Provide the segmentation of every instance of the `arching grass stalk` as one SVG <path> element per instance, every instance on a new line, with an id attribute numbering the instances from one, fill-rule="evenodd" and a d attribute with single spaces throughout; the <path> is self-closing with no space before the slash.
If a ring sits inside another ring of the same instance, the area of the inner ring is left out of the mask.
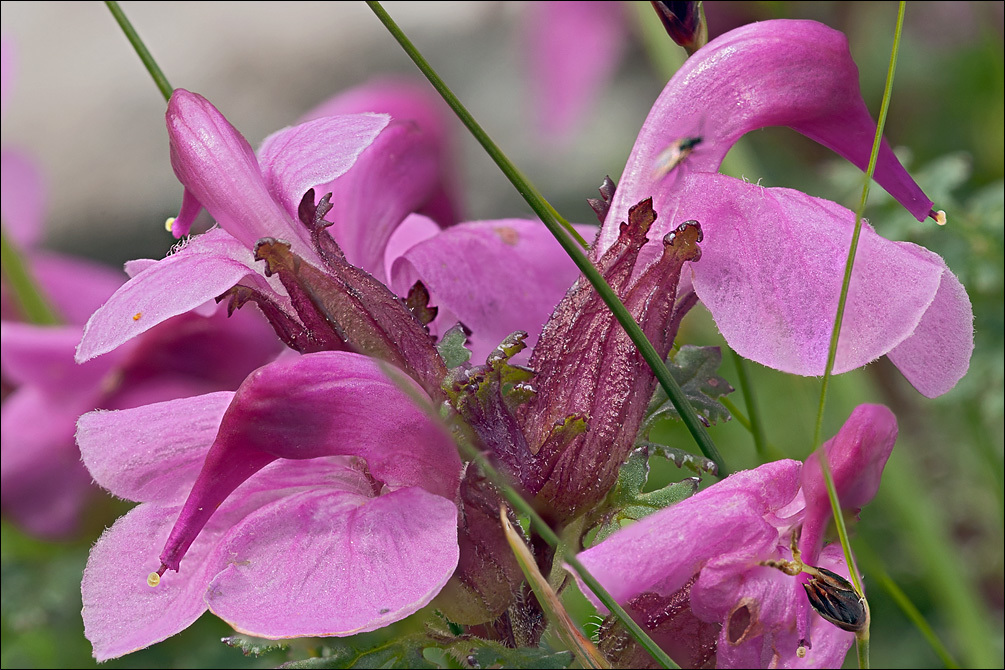
<path id="1" fill-rule="evenodd" d="M 703 454 L 717 465 L 717 473 L 720 478 L 728 475 L 729 471 L 711 438 L 661 358 L 630 313 L 585 254 L 581 238 L 577 241 L 567 233 L 572 227 L 564 224 L 553 208 L 489 137 L 382 7 L 379 2 L 368 0 L 367 4 L 417 66 L 539 217 L 611 310 L 659 381 Z"/>
<path id="2" fill-rule="evenodd" d="M 8 286 L 22 316 L 27 322 L 38 325 L 55 325 L 62 322 L 35 279 L 19 251 L 8 236 L 5 228 L 0 228 L 0 268 L 4 281 Z"/>
<path id="3" fill-rule="evenodd" d="M 117 2 L 113 0 L 106 0 L 106 4 L 125 35 L 148 71 L 166 101 L 170 100 L 173 89 L 151 54 Z"/>
<path id="4" fill-rule="evenodd" d="M 856 212 L 856 219 L 848 256 L 824 374 L 818 411 L 813 440 L 814 450 L 821 443 L 822 425 L 827 392 L 835 363 L 839 337 L 846 305 L 854 262 L 863 222 L 863 215 L 876 166 L 891 96 L 905 13 L 906 3 L 902 0 L 899 4 L 898 15 L 882 103 L 875 136 L 865 177 L 861 199 Z M 826 486 L 834 520 L 853 583 L 859 595 L 864 599 L 864 588 L 856 567 L 839 501 L 827 459 L 822 454 L 819 459 Z M 864 600 L 867 617 L 866 627 L 856 635 L 857 649 L 860 668 L 869 668 L 869 611 L 868 602 Z"/>

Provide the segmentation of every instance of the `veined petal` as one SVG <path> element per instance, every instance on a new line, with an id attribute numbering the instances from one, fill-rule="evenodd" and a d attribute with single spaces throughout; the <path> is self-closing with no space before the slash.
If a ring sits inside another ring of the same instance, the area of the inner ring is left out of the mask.
<path id="1" fill-rule="evenodd" d="M 155 587 L 148 586 L 147 576 L 158 568 L 157 556 L 151 549 L 167 537 L 179 507 L 149 504 L 138 506 L 122 517 L 102 535 L 91 551 L 81 585 L 85 636 L 91 641 L 94 656 L 99 662 L 124 655 L 163 640 L 187 628 L 207 609 L 203 596 L 216 567 L 208 558 L 226 527 L 220 526 L 209 527 L 189 550 L 194 568 Z"/>
<path id="2" fill-rule="evenodd" d="M 319 198 L 330 191 L 332 208 L 325 218 L 334 223 L 328 229 L 340 246 L 349 262 L 378 277 L 387 275 L 383 265 L 385 247 L 390 236 L 404 218 L 429 203 L 440 186 L 441 150 L 434 135 L 425 132 L 411 120 L 394 120 L 361 156 L 354 169 L 334 182 L 319 185 L 315 194 Z"/>
<path id="3" fill-rule="evenodd" d="M 280 130 L 266 138 L 259 149 L 258 158 L 263 178 L 273 198 L 283 206 L 293 222 L 298 220 L 298 208 L 305 193 L 316 186 L 334 181 L 354 165 L 362 152 L 370 146 L 391 120 L 387 115 L 366 113 L 324 117 Z"/>
<path id="4" fill-rule="evenodd" d="M 438 189 L 420 211 L 445 227 L 457 223 L 460 189 L 457 171 L 452 159 L 451 125 L 455 124 L 454 115 L 439 96 L 434 94 L 426 82 L 396 77 L 389 77 L 375 80 L 345 91 L 324 102 L 306 114 L 301 121 L 336 115 L 370 112 L 390 115 L 393 120 L 414 122 L 435 149 L 439 175 Z M 318 189 L 320 196 L 328 191 Z"/>
<path id="5" fill-rule="evenodd" d="M 800 542 L 805 562 L 813 565 L 823 541 L 823 535 L 832 516 L 830 503 L 819 461 L 820 453 L 826 453 L 837 494 L 843 509 L 857 510 L 872 500 L 878 490 L 882 473 L 896 440 L 898 431 L 896 418 L 888 408 L 882 405 L 864 405 L 857 406 L 838 433 L 807 459 L 802 472 L 802 486 L 806 503 L 804 522 Z"/>
<path id="6" fill-rule="evenodd" d="M 701 220 L 705 236 L 701 261 L 692 264 L 694 290 L 711 313 L 729 346 L 744 357 L 782 371 L 809 376 L 823 374 L 855 219 L 853 213 L 834 203 L 787 189 L 768 189 L 718 174 L 692 174 L 684 180 L 681 199 L 674 216 Z M 888 353 L 913 335 L 933 302 L 945 272 L 945 266 L 911 251 L 910 246 L 885 240 L 864 223 L 856 258 L 834 370 L 838 374 L 864 365 Z"/>
<path id="7" fill-rule="evenodd" d="M 427 604 L 449 579 L 458 562 L 457 509 L 451 501 L 418 488 L 406 488 L 372 499 L 325 489 L 288 496 L 250 515 L 231 532 L 221 551 L 231 557 L 227 566 L 211 583 L 206 599 L 212 611 L 243 633 L 269 638 L 344 635 L 373 630 L 411 614 Z"/>
<path id="8" fill-rule="evenodd" d="M 209 101 L 197 94 L 177 88 L 169 101 L 166 118 L 170 143 L 172 168 L 187 192 L 183 211 L 191 215 L 196 202 L 205 208 L 223 228 L 250 249 L 262 237 L 280 237 L 298 245 L 298 251 L 314 258 L 307 234 L 270 194 L 254 153 L 246 140 Z"/>
<path id="9" fill-rule="evenodd" d="M 433 304 L 446 309 L 473 332 L 469 341 L 475 361 L 482 361 L 508 335 L 517 329 L 529 332 L 528 345 L 533 346 L 543 325 L 578 275 L 578 270 L 541 222 L 518 219 L 502 219 L 464 223 L 445 230 L 438 235 L 409 248 L 391 267 L 391 289 L 403 295 L 416 280 L 422 280 L 433 297 Z M 438 326 L 449 328 L 454 324 L 438 322 Z"/>
<path id="10" fill-rule="evenodd" d="M 944 269 L 935 297 L 911 336 L 888 353 L 890 359 L 917 390 L 930 399 L 950 391 L 968 370 L 974 347 L 973 308 L 965 288 L 938 255 L 922 247 L 907 243 L 899 243 L 920 260 L 941 265 Z"/>
<path id="11" fill-rule="evenodd" d="M 265 286 L 265 279 L 259 277 L 252 252 L 223 230 L 212 230 L 194 238 L 182 249 L 141 272 L 121 287 L 87 322 L 76 356 L 79 363 L 110 351 L 168 318 L 190 311 L 222 294 L 247 277 Z"/>
<path id="12" fill-rule="evenodd" d="M 753 470 L 739 472 L 683 501 L 649 516 L 619 531 L 601 543 L 580 554 L 579 559 L 617 601 L 624 602 L 647 590 L 665 596 L 675 593 L 713 557 L 753 560 L 766 555 L 778 542 L 778 531 L 765 520 L 765 515 L 779 509 L 794 498 L 798 489 L 801 463 L 785 460 L 765 464 Z"/>
<path id="13" fill-rule="evenodd" d="M 696 52 L 669 81 L 644 124 L 624 171 L 598 243 L 602 252 L 616 240 L 619 222 L 626 220 L 628 208 L 645 197 L 653 196 L 655 210 L 664 216 L 667 205 L 676 200 L 671 176 L 665 179 L 656 166 L 659 154 L 683 138 L 698 136 L 704 140 L 686 159 L 687 171 L 714 172 L 734 142 L 747 132 L 766 126 L 785 125 L 832 149 L 864 170 L 867 165 L 876 127 L 862 99 L 857 74 L 844 34 L 814 21 L 776 20 L 751 23 L 726 33 Z M 932 204 L 899 163 L 884 141 L 874 179 L 921 221 L 930 213 Z"/>
<path id="14" fill-rule="evenodd" d="M 244 481 L 276 459 L 312 459 L 324 456 L 361 456 L 365 461 L 369 472 L 378 482 L 391 487 L 419 486 L 452 500 L 456 494 L 461 466 L 451 438 L 416 405 L 413 398 L 423 398 L 423 391 L 403 374 L 390 381 L 387 376 L 395 372 L 371 358 L 344 352 L 321 352 L 290 359 L 281 359 L 252 373 L 235 395 L 220 424 L 220 430 L 161 556 L 163 569 L 178 570 L 180 560 L 218 506 Z M 400 447 L 407 440 L 408 450 Z"/>
<path id="15" fill-rule="evenodd" d="M 76 438 L 82 459 L 95 481 L 115 495 L 129 500 L 180 503 L 197 477 L 206 455 L 216 436 L 223 416 L 233 397 L 234 392 L 219 392 L 200 396 L 167 401 L 126 410 L 89 412 L 78 419 Z"/>

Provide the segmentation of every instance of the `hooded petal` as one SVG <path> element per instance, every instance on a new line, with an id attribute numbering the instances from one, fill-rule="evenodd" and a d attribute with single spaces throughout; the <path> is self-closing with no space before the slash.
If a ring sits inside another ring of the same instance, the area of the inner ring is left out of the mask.
<path id="1" fill-rule="evenodd" d="M 532 334 L 527 343 L 532 347 L 543 325 L 578 275 L 578 270 L 541 222 L 515 219 L 463 223 L 445 230 L 437 236 L 411 246 L 391 267 L 391 289 L 403 295 L 416 280 L 422 280 L 433 297 L 433 304 L 447 310 L 473 332 L 469 340 L 476 361 L 482 361 L 508 335 L 518 329 Z M 437 321 L 438 327 L 448 328 L 454 324 Z"/>
<path id="2" fill-rule="evenodd" d="M 387 115 L 367 113 L 324 117 L 280 130 L 266 138 L 259 149 L 258 158 L 264 180 L 274 199 L 285 207 L 286 211 L 294 221 L 298 219 L 298 209 L 304 193 L 318 185 L 332 182 L 352 167 L 362 152 L 370 146 L 391 120 Z"/>
<path id="3" fill-rule="evenodd" d="M 731 146 L 746 132 L 767 126 L 786 125 L 837 152 L 864 170 L 867 165 L 876 127 L 861 97 L 857 69 L 851 57 L 844 34 L 814 21 L 775 20 L 753 23 L 731 31 L 708 43 L 689 58 L 666 86 L 646 120 L 623 173 L 599 241 L 601 252 L 615 242 L 619 222 L 626 220 L 628 208 L 645 197 L 654 196 L 654 209 L 663 216 L 676 200 L 671 177 L 665 180 L 656 167 L 659 154 L 683 138 L 699 136 L 704 140 L 686 160 L 688 171 L 715 172 Z M 884 141 L 874 179 L 921 221 L 930 214 L 932 203 L 908 175 Z M 661 234 L 675 222 L 666 216 Z"/>
<path id="4" fill-rule="evenodd" d="M 451 501 L 418 488 L 406 488 L 372 499 L 322 488 L 287 497 L 249 516 L 233 530 L 221 550 L 231 557 L 227 567 L 214 578 L 206 598 L 211 610 L 241 632 L 268 638 L 343 635 L 372 630 L 401 619 L 426 605 L 444 585 L 458 563 L 457 510 Z"/>
<path id="5" fill-rule="evenodd" d="M 452 124 L 456 124 L 453 114 L 440 97 L 433 92 L 426 82 L 397 77 L 389 77 L 375 80 L 340 93 L 309 112 L 301 121 L 319 118 L 323 116 L 372 112 L 390 115 L 393 120 L 414 122 L 435 149 L 439 173 L 437 190 L 420 211 L 445 227 L 455 224 L 458 220 L 460 185 L 456 166 L 453 161 Z"/>
<path id="6" fill-rule="evenodd" d="M 764 518 L 791 501 L 798 491 L 801 463 L 786 460 L 769 463 L 752 470 L 739 472 L 683 501 L 649 516 L 619 531 L 601 543 L 580 554 L 579 559 L 617 601 L 624 602 L 647 590 L 663 596 L 673 595 L 712 558 L 750 564 L 770 554 L 778 543 L 779 531 Z M 588 589 L 581 588 L 591 599 Z"/>
<path id="7" fill-rule="evenodd" d="M 222 230 L 213 230 L 194 238 L 178 252 L 143 270 L 119 289 L 87 322 L 76 356 L 79 363 L 110 351 L 170 317 L 190 311 L 222 294 L 246 278 L 268 291 L 272 291 L 258 273 L 252 253 L 237 240 Z"/>
<path id="8" fill-rule="evenodd" d="M 223 416 L 234 395 L 231 391 L 157 403 L 126 410 L 90 412 L 81 416 L 77 423 L 76 440 L 84 463 L 97 483 L 115 495 L 129 500 L 180 504 L 198 475 L 206 455 L 216 436 Z"/>
<path id="9" fill-rule="evenodd" d="M 823 445 L 822 450 L 826 453 L 838 498 L 843 509 L 857 510 L 872 500 L 878 490 L 883 469 L 895 443 L 898 431 L 896 418 L 889 409 L 881 405 L 860 405 L 854 410 L 837 435 Z M 800 544 L 805 555 L 803 560 L 812 566 L 822 545 L 824 532 L 831 518 L 831 508 L 819 461 L 821 451 L 817 450 L 808 458 L 802 473 L 802 486 L 806 503 L 806 508 Z"/>
<path id="10" fill-rule="evenodd" d="M 728 344 L 742 356 L 781 371 L 804 375 L 823 375 L 855 216 L 842 206 L 789 189 L 768 189 L 718 174 L 693 174 L 684 179 L 681 201 L 672 216 L 699 219 L 705 232 L 701 261 L 692 264 L 694 290 L 711 313 Z M 858 368 L 888 353 L 914 335 L 926 312 L 931 308 L 947 270 L 937 256 L 918 253 L 914 245 L 887 241 L 864 223 L 857 254 L 834 371 L 838 373 Z M 969 348 L 943 352 L 952 363 L 942 370 L 954 375 L 969 356 Z M 953 326 L 957 331 L 971 327 L 969 318 Z M 958 378 L 944 377 L 940 381 L 951 386 Z"/>
<path id="11" fill-rule="evenodd" d="M 197 94 L 176 88 L 169 102 L 166 117 L 170 144 L 172 168 L 187 192 L 182 211 L 171 230 L 177 238 L 186 234 L 197 211 L 196 202 L 207 210 L 223 228 L 250 249 L 262 237 L 276 237 L 286 239 L 299 246 L 299 251 L 314 258 L 307 234 L 271 195 L 254 153 L 246 140 L 209 101 Z"/>

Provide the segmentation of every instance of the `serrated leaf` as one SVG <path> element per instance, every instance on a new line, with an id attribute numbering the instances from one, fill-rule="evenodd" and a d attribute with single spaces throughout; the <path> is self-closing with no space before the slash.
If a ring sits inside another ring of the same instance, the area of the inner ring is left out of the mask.
<path id="1" fill-rule="evenodd" d="M 650 454 L 657 454 L 673 462 L 679 468 L 686 467 L 699 475 L 706 473 L 716 475 L 717 467 L 714 462 L 702 456 L 696 455 L 688 451 L 666 445 L 645 441 L 640 441 L 640 445 L 648 449 Z"/>
<path id="2" fill-rule="evenodd" d="M 685 344 L 667 363 L 668 369 L 683 391 L 685 396 L 706 427 L 732 417 L 718 399 L 734 390 L 727 380 L 717 374 L 722 358 L 720 348 L 715 346 L 703 347 Z M 657 387 L 642 429 L 644 435 L 655 423 L 664 419 L 680 419 L 679 414 L 661 387 Z"/>
<path id="3" fill-rule="evenodd" d="M 235 634 L 235 635 L 222 638 L 221 641 L 231 647 L 239 649 L 246 656 L 258 656 L 269 652 L 288 648 L 290 644 L 281 640 L 273 640 L 251 636 L 243 634 Z"/>
<path id="4" fill-rule="evenodd" d="M 429 645 L 430 639 L 423 635 L 412 635 L 389 640 L 382 631 L 371 633 L 364 633 L 345 638 L 330 638 L 325 640 L 324 656 L 294 661 L 283 664 L 280 668 L 337 668 L 341 669 L 354 668 L 364 669 L 381 668 L 433 668 L 437 667 L 423 656 L 422 650 Z"/>
<path id="5" fill-rule="evenodd" d="M 465 346 L 467 340 L 467 336 L 461 324 L 456 324 L 442 335 L 437 345 L 437 349 L 446 364 L 447 369 L 452 369 L 461 365 L 469 360 L 471 353 Z"/>

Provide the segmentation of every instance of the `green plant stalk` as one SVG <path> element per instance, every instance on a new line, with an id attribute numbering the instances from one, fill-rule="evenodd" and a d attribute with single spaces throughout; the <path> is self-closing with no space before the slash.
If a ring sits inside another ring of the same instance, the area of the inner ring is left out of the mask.
<path id="1" fill-rule="evenodd" d="M 916 627 L 942 661 L 946 668 L 957 668 L 961 667 L 935 633 L 922 614 L 908 596 L 889 575 L 882 565 L 881 560 L 871 548 L 859 538 L 856 541 L 858 556 L 870 574 L 888 594 L 900 608 L 904 614 Z"/>
<path id="2" fill-rule="evenodd" d="M 0 271 L 16 302 L 23 317 L 27 322 L 38 325 L 58 325 L 61 320 L 47 299 L 18 250 L 8 236 L 5 228 L 1 228 L 0 234 Z"/>
<path id="3" fill-rule="evenodd" d="M 729 471 L 711 438 L 664 363 L 637 323 L 614 292 L 584 253 L 582 246 L 569 237 L 561 224 L 554 216 L 554 209 L 494 143 L 382 7 L 379 2 L 368 0 L 367 4 L 374 13 L 443 98 L 539 217 L 611 310 L 659 381 L 704 455 L 716 464 L 719 478 L 727 476 Z"/>
<path id="4" fill-rule="evenodd" d="M 106 4 L 128 40 L 135 50 L 144 65 L 153 78 L 156 85 L 167 102 L 170 100 L 173 90 L 167 79 L 148 50 L 117 2 L 113 0 L 106 0 Z"/>
<path id="5" fill-rule="evenodd" d="M 879 118 L 868 165 L 865 175 L 861 199 L 857 210 L 854 230 L 850 246 L 823 379 L 813 442 L 814 450 L 821 442 L 822 424 L 827 393 L 835 362 L 839 338 L 845 310 L 856 253 L 862 229 L 864 211 L 876 166 L 892 92 L 892 88 L 903 27 L 906 4 L 903 0 L 899 4 L 897 22 Z M 867 613 L 866 627 L 856 635 L 857 648 L 860 668 L 869 668 L 869 628 L 868 603 L 865 599 L 864 590 L 851 549 L 848 534 L 830 468 L 825 456 L 822 452 L 819 461 L 826 486 L 836 528 L 853 583 L 858 593 L 864 600 Z"/>
<path id="6" fill-rule="evenodd" d="M 500 491 L 503 496 L 518 513 L 528 517 L 533 528 L 550 546 L 558 548 L 562 542 L 555 532 L 534 509 L 508 482 L 506 477 L 491 465 L 484 453 L 465 441 L 459 439 L 457 443 L 463 457 L 477 465 L 485 475 Z M 645 632 L 628 614 L 582 564 L 575 555 L 570 554 L 564 557 L 565 561 L 611 613 L 618 617 L 629 633 L 663 668 L 680 668 Z"/>
<path id="7" fill-rule="evenodd" d="M 749 421 L 745 425 L 751 433 L 755 446 L 755 450 L 762 462 L 768 462 L 767 445 L 763 422 L 760 418 L 755 393 L 749 379 L 744 361 L 740 355 L 731 350 L 737 374 L 737 380 L 744 398 L 749 417 Z"/>

